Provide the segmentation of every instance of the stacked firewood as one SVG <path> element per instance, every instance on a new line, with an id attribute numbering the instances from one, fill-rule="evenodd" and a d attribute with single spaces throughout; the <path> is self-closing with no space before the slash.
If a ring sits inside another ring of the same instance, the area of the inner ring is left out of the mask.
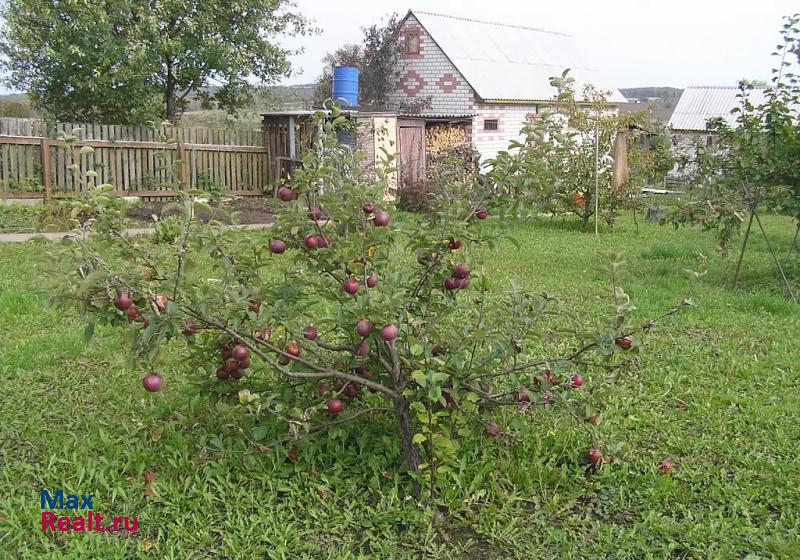
<path id="1" fill-rule="evenodd" d="M 466 127 L 455 125 L 439 125 L 430 127 L 426 131 L 426 152 L 429 154 L 437 154 L 457 146 L 464 146 L 467 142 Z"/>

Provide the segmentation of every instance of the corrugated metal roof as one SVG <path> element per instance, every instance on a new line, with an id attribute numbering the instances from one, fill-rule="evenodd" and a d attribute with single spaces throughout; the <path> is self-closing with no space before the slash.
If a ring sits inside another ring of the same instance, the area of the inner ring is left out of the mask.
<path id="1" fill-rule="evenodd" d="M 398 116 L 405 117 L 431 119 L 470 119 L 478 115 L 475 113 L 455 113 L 451 114 L 445 113 L 429 113 L 402 113 Z"/>
<path id="2" fill-rule="evenodd" d="M 595 69 L 589 68 L 583 61 L 570 35 L 525 26 L 497 23 L 420 11 L 410 11 L 417 19 L 482 99 L 499 102 L 508 101 L 551 101 L 557 91 L 549 83 L 551 77 L 559 75 L 567 68 L 571 69 L 570 75 L 575 79 L 575 91 L 579 96 L 585 84 L 591 84 L 601 90 L 610 92 L 609 101 L 616 103 L 625 102 L 624 96 Z"/>
<path id="3" fill-rule="evenodd" d="M 676 130 L 705 131 L 708 119 L 720 117 L 724 119 L 731 125 L 735 124 L 736 117 L 729 112 L 734 108 L 741 106 L 742 101 L 738 96 L 741 91 L 739 87 L 731 86 L 710 86 L 708 87 L 687 87 L 683 92 L 668 123 L 669 128 Z M 765 88 L 755 88 L 748 91 L 748 100 L 756 106 L 765 102 Z"/>

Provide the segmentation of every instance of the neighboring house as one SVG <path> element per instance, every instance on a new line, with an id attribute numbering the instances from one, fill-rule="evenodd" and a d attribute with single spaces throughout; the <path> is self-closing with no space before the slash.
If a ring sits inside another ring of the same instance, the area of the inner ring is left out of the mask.
<path id="1" fill-rule="evenodd" d="M 494 23 L 419 11 L 409 11 L 401 23 L 401 67 L 389 99 L 391 108 L 402 115 L 424 118 L 428 126 L 438 122 L 460 123 L 466 128 L 467 136 L 480 153 L 483 160 L 493 157 L 501 150 L 507 149 L 511 141 L 519 138 L 519 131 L 527 119 L 534 119 L 553 101 L 556 91 L 550 84 L 550 78 L 569 68 L 578 95 L 588 83 L 607 93 L 611 104 L 624 103 L 626 98 L 596 71 L 584 65 L 570 35 L 519 25 Z"/>
<path id="2" fill-rule="evenodd" d="M 742 100 L 739 96 L 742 90 L 737 86 L 698 86 L 685 88 L 669 120 L 668 125 L 675 154 L 679 158 L 685 159 L 688 163 L 683 169 L 675 168 L 669 174 L 671 179 L 682 180 L 691 174 L 694 169 L 693 161 L 698 146 L 712 147 L 716 141 L 715 135 L 707 128 L 708 121 L 715 118 L 722 118 L 731 125 L 735 125 L 736 115 L 731 113 L 732 109 L 741 106 Z M 756 106 L 765 102 L 765 87 L 756 87 L 748 91 L 748 100 Z"/>

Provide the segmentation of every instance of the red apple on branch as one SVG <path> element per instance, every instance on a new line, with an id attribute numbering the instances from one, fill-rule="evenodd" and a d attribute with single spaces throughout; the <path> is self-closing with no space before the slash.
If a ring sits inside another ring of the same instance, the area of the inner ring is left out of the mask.
<path id="1" fill-rule="evenodd" d="M 373 224 L 377 227 L 384 227 L 388 225 L 390 220 L 390 216 L 387 212 L 383 211 L 379 211 L 374 215 L 373 220 Z"/>
<path id="2" fill-rule="evenodd" d="M 629 334 L 624 336 L 616 339 L 615 344 L 619 347 L 624 350 L 628 350 L 632 347 L 633 343 L 633 338 Z"/>
<path id="3" fill-rule="evenodd" d="M 274 239 L 269 242 L 269 251 L 274 254 L 281 254 L 285 252 L 286 248 L 286 243 L 282 240 Z"/>
<path id="4" fill-rule="evenodd" d="M 383 326 L 380 332 L 380 336 L 387 342 L 396 339 L 399 333 L 398 328 L 392 324 L 387 325 Z"/>
<path id="5" fill-rule="evenodd" d="M 295 199 L 295 194 L 293 190 L 286 186 L 282 186 L 277 190 L 277 195 L 279 199 L 285 202 L 289 202 Z"/>
<path id="6" fill-rule="evenodd" d="M 169 299 L 166 295 L 162 294 L 157 294 L 155 297 L 155 304 L 159 311 L 165 311 L 168 303 Z"/>
<path id="7" fill-rule="evenodd" d="M 485 425 L 485 435 L 490 438 L 494 438 L 498 437 L 501 433 L 499 426 L 494 422 L 490 422 Z"/>
<path id="8" fill-rule="evenodd" d="M 331 399 L 327 401 L 327 409 L 330 413 L 335 415 L 340 413 L 344 410 L 344 405 L 342 401 L 338 399 Z"/>
<path id="9" fill-rule="evenodd" d="M 347 278 L 343 283 L 343 288 L 345 292 L 351 295 L 355 295 L 359 290 L 359 285 L 358 281 L 352 278 Z"/>
<path id="10" fill-rule="evenodd" d="M 116 308 L 121 311 L 126 311 L 132 307 L 134 303 L 127 292 L 121 292 L 117 297 L 114 302 Z"/>
<path id="11" fill-rule="evenodd" d="M 356 325 L 356 329 L 359 335 L 365 338 L 371 334 L 374 329 L 374 324 L 366 319 L 362 319 L 357 321 Z"/>
<path id="12" fill-rule="evenodd" d="M 232 350 L 231 356 L 238 361 L 246 360 L 249 356 L 249 350 L 245 346 L 241 345 L 236 345 Z"/>

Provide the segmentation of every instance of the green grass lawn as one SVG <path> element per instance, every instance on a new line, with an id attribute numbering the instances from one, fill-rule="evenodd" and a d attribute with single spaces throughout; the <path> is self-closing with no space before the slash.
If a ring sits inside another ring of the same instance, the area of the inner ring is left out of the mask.
<path id="1" fill-rule="evenodd" d="M 712 233 L 642 224 L 638 234 L 628 219 L 598 240 L 557 220 L 514 225 L 519 249 L 507 241 L 482 256 L 494 290 L 501 290 L 515 277 L 529 288 L 577 301 L 593 312 L 607 307 L 610 288 L 607 265 L 621 254 L 626 262 L 622 283 L 638 307 L 633 320 L 644 320 L 690 296 L 698 306 L 661 324 L 640 355 L 637 368 L 624 370 L 609 382 L 586 384 L 584 398 L 602 411 L 599 432 L 609 463 L 597 472 L 587 472 L 580 460 L 590 442 L 566 415 L 545 412 L 527 419 L 527 433 L 514 443 L 483 439 L 463 442 L 457 473 L 459 481 L 444 498 L 459 505 L 430 521 L 429 512 L 406 496 L 408 488 L 396 472 L 396 444 L 385 435 L 393 428 L 366 422 L 343 429 L 320 448 L 299 448 L 300 459 L 292 465 L 280 454 L 254 448 L 240 430 L 237 410 L 211 407 L 184 395 L 190 384 L 181 380 L 179 362 L 168 366 L 176 374 L 161 394 L 146 394 L 126 361 L 127 347 L 119 331 L 99 327 L 90 343 L 83 342 L 83 324 L 46 304 L 37 290 L 53 272 L 43 241 L 0 246 L 0 558 L 331 558 L 656 558 L 800 558 L 800 309 L 786 298 L 762 237 L 753 239 L 740 288 L 731 286 L 735 258 L 717 256 Z M 94 495 L 94 509 L 104 515 L 138 515 L 139 532 L 129 534 L 43 534 L 40 529 L 39 489 L 44 488 Z M 789 219 L 770 217 L 764 219 L 778 253 L 785 255 L 794 231 Z M 708 273 L 694 282 L 685 270 L 698 270 L 698 252 L 707 256 Z M 667 476 L 659 476 L 655 463 L 667 457 L 678 467 Z M 796 256 L 788 272 L 800 278 L 800 257 Z M 144 472 L 156 475 L 146 494 Z"/>

